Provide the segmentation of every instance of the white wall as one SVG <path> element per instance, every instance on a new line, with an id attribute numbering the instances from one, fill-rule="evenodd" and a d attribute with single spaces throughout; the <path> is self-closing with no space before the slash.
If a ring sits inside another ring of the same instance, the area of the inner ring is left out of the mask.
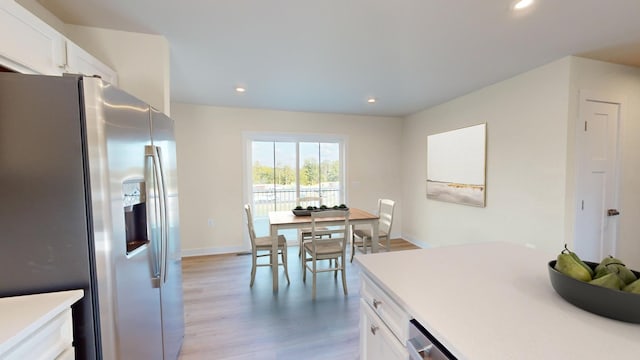
<path id="1" fill-rule="evenodd" d="M 554 254 L 560 251 L 563 243 L 573 244 L 575 189 L 575 135 L 580 89 L 626 99 L 622 114 L 621 138 L 620 221 L 618 245 L 618 254 L 631 268 L 640 269 L 640 223 L 640 194 L 637 190 L 640 184 L 640 69 L 581 58 L 567 57 L 411 116 L 405 120 L 403 132 L 403 219 L 402 237 L 427 246 L 432 246 L 489 241 L 506 241 L 532 245 Z M 425 194 L 426 164 L 426 139 L 428 135 L 475 124 L 487 122 L 487 208 L 478 208 L 427 200 Z"/>
<path id="2" fill-rule="evenodd" d="M 565 228 L 565 194 L 566 172 L 569 60 L 565 58 L 411 116 L 405 120 L 402 139 L 404 160 L 402 176 L 404 191 L 402 199 L 404 216 L 402 232 L 403 238 L 430 246 L 493 241 L 505 241 L 531 245 L 556 253 L 564 242 Z M 426 199 L 426 143 L 428 135 L 485 122 L 487 128 L 486 208 L 478 208 Z"/>
<path id="3" fill-rule="evenodd" d="M 52 27 L 62 34 L 66 35 L 65 23 L 63 22 L 47 9 L 40 4 L 37 0 L 16 0 L 16 2 L 33 14 Z"/>
<path id="4" fill-rule="evenodd" d="M 170 114 L 170 66 L 169 43 L 163 36 L 128 32 L 74 25 L 66 25 L 67 36 L 74 42 L 113 69 L 118 73 L 118 86 L 128 92 L 167 114 Z"/>
<path id="5" fill-rule="evenodd" d="M 640 213 L 640 146 L 640 68 L 619 65 L 575 57 L 571 59 L 571 75 L 570 120 L 570 143 L 575 142 L 575 123 L 578 119 L 579 91 L 584 90 L 625 99 L 622 111 L 622 117 L 620 141 L 620 168 L 619 209 L 621 214 L 618 218 L 619 224 L 618 248 L 617 255 L 633 269 L 640 269 Z M 574 171 L 572 167 L 574 154 L 570 153 L 569 171 Z M 573 237 L 573 229 L 569 226 L 567 230 L 569 240 Z M 570 205 L 573 203 L 573 192 L 569 192 Z"/>
<path id="6" fill-rule="evenodd" d="M 183 255 L 194 255 L 247 250 L 245 246 L 246 226 L 243 219 L 243 179 L 245 175 L 243 153 L 243 132 L 259 132 L 337 134 L 346 135 L 347 193 L 347 205 L 375 212 L 378 198 L 383 197 L 400 200 L 401 190 L 399 184 L 401 149 L 402 119 L 392 118 L 292 112 L 214 107 L 172 103 L 173 117 L 176 121 L 176 135 L 178 156 L 181 233 Z M 398 211 L 394 219 L 394 232 L 398 237 L 402 224 L 401 201 L 398 201 Z M 209 218 L 214 220 L 215 227 L 209 227 L 207 223 Z"/>

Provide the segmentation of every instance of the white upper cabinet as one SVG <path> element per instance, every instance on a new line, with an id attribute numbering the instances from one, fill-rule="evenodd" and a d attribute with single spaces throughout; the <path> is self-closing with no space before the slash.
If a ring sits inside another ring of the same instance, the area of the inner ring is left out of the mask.
<path id="1" fill-rule="evenodd" d="M 0 0 L 0 65 L 22 73 L 53 75 L 60 75 L 64 73 L 73 73 L 91 76 L 97 75 L 112 84 L 117 85 L 117 73 L 58 32 L 46 23 L 12 0 Z"/>
<path id="2" fill-rule="evenodd" d="M 10 0 L 0 0 L 0 64 L 17 71 L 25 73 L 59 75 L 64 72 L 65 62 L 64 45 L 65 39 L 61 34 L 18 4 Z"/>
<path id="3" fill-rule="evenodd" d="M 65 72 L 74 73 L 90 76 L 96 75 L 100 77 L 104 80 L 114 85 L 117 85 L 117 76 L 116 72 L 98 60 L 90 54 L 71 41 L 67 40 L 66 45 L 66 59 L 67 64 Z"/>

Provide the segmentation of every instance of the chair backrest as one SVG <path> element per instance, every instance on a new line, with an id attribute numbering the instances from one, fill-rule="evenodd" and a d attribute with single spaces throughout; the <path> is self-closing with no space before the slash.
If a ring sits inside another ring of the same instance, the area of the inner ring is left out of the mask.
<path id="1" fill-rule="evenodd" d="M 245 203 L 244 208 L 246 215 L 246 219 L 248 227 L 249 237 L 250 235 L 251 245 L 253 249 L 255 246 L 255 239 L 256 237 L 253 223 L 252 212 L 250 204 L 246 204 Z"/>
<path id="2" fill-rule="evenodd" d="M 344 250 L 349 237 L 348 238 L 349 228 L 349 211 L 335 210 L 328 210 L 326 211 L 311 212 L 311 218 L 312 226 L 311 230 L 313 245 L 315 248 L 316 243 L 320 241 L 340 241 L 342 249 Z M 330 226 L 326 226 L 321 220 L 330 218 L 341 222 L 338 224 L 333 224 Z M 322 237 L 327 235 L 332 235 L 329 237 Z"/>
<path id="3" fill-rule="evenodd" d="M 301 197 L 296 199 L 296 204 L 297 206 L 301 206 L 305 208 L 309 206 L 314 206 L 319 207 L 324 204 L 322 204 L 322 197 Z"/>
<path id="4" fill-rule="evenodd" d="M 379 230 L 388 236 L 390 236 L 393 219 L 394 210 L 395 206 L 395 201 L 388 199 L 378 199 Z"/>

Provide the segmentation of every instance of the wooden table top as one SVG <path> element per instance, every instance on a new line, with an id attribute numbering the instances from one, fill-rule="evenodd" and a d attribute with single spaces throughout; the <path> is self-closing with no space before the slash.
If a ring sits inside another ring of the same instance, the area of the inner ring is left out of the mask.
<path id="1" fill-rule="evenodd" d="M 290 210 L 288 211 L 275 211 L 269 212 L 269 221 L 270 225 L 302 224 L 307 223 L 311 223 L 311 216 L 297 216 Z M 379 217 L 361 209 L 355 208 L 349 208 L 349 221 L 368 220 L 374 220 L 379 218 Z M 335 221 L 337 218 L 324 218 L 317 221 Z"/>

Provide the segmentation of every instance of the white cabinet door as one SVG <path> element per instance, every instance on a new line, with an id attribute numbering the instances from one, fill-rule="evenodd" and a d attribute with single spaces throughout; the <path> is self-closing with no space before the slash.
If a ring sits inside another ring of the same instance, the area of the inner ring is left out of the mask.
<path id="1" fill-rule="evenodd" d="M 93 56 L 68 39 L 66 43 L 67 59 L 67 65 L 66 72 L 91 76 L 97 75 L 104 80 L 114 85 L 117 85 L 117 76 L 116 72 L 98 60 Z"/>
<path id="2" fill-rule="evenodd" d="M 14 1 L 8 0 L 0 0 L 0 65 L 22 73 L 53 75 L 60 75 L 66 72 L 86 75 L 90 76 L 97 75 L 111 84 L 117 85 L 117 76 L 116 72 L 98 60 L 86 51 L 67 39 L 53 28 Z"/>
<path id="3" fill-rule="evenodd" d="M 369 306 L 369 305 L 361 299 L 360 306 L 360 350 L 361 360 L 401 360 L 409 359 L 409 355 L 404 345 L 399 342 L 399 341 Z"/>
<path id="4" fill-rule="evenodd" d="M 64 51 L 64 37 L 54 29 L 22 7 L 13 1 L 5 0 L 0 0 L 0 65 L 25 73 L 29 73 L 53 75 L 59 75 L 63 73 L 65 64 Z"/>

